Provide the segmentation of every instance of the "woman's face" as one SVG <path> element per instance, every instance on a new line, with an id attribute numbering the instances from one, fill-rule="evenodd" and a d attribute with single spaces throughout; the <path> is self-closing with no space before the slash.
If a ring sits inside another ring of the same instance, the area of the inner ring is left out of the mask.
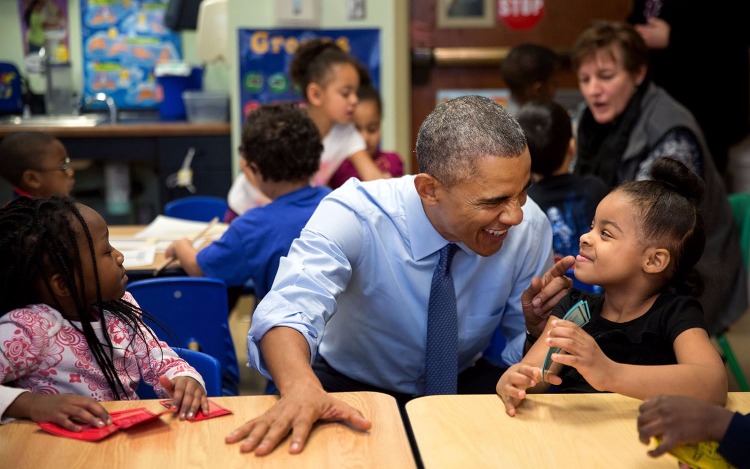
<path id="1" fill-rule="evenodd" d="M 620 48 L 615 46 L 600 49 L 581 63 L 577 73 L 579 88 L 596 122 L 600 124 L 606 124 L 611 122 L 623 112 L 637 87 L 642 81 L 646 72 L 645 67 L 634 75 L 623 67 Z"/>

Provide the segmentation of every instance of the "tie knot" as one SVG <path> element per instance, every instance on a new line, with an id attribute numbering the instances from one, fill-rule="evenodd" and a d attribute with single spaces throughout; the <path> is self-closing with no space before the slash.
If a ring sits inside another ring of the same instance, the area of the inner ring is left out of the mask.
<path id="1" fill-rule="evenodd" d="M 457 245 L 453 243 L 449 243 L 439 250 L 440 254 L 438 263 L 439 267 L 442 271 L 449 271 L 452 261 L 452 260 L 458 249 Z"/>

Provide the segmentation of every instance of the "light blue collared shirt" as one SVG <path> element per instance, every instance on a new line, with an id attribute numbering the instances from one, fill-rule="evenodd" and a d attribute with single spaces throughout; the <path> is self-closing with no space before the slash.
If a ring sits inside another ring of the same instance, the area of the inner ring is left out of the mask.
<path id="1" fill-rule="evenodd" d="M 439 257 L 438 251 L 449 242 L 437 232 L 427 218 L 414 185 L 414 175 L 401 178 L 363 182 L 352 179 L 323 199 L 299 238 L 294 241 L 287 257 L 282 258 L 272 289 L 256 308 L 248 336 L 249 365 L 270 378 L 260 353 L 259 344 L 264 334 L 273 327 L 286 326 L 299 331 L 309 343 L 312 363 L 319 352 L 333 368 L 351 378 L 381 388 L 412 395 L 423 395 L 424 380 L 427 310 L 432 274 Z M 530 284 L 532 276 L 541 276 L 552 264 L 552 231 L 546 216 L 529 198 L 523 208 L 524 218 L 520 225 L 511 227 L 500 251 L 489 257 L 481 257 L 460 243 L 451 267 L 457 299 L 458 323 L 459 371 L 465 370 L 475 362 L 489 343 L 495 329 L 500 325 L 508 342 L 502 357 L 507 364 L 517 363 L 522 358 L 525 335 L 525 321 L 521 307 L 521 294 Z"/>

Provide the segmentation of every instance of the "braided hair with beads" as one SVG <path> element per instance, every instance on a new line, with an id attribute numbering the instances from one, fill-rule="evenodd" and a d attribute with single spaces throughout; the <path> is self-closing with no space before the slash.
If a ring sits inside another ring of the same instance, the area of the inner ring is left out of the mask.
<path id="1" fill-rule="evenodd" d="M 21 197 L 0 209 L 0 316 L 31 304 L 46 303 L 58 310 L 69 323 L 82 333 L 93 356 L 114 395 L 121 399 L 127 399 L 127 392 L 119 377 L 113 358 L 113 346 L 111 337 L 105 333 L 103 344 L 97 337 L 91 323 L 100 322 L 103 331 L 108 331 L 104 311 L 108 312 L 134 331 L 140 339 L 147 341 L 146 334 L 150 334 L 152 339 L 159 340 L 143 322 L 142 316 L 152 317 L 139 308 L 121 299 L 104 299 L 98 271 L 91 232 L 75 201 L 66 197 L 55 197 L 36 199 Z M 59 276 L 70 296 L 75 311 L 65 311 L 62 300 L 56 293 L 50 280 L 55 273 Z M 91 258 L 93 276 L 84 274 L 84 259 Z M 95 299 L 88 298 L 86 293 L 91 284 L 95 284 Z"/>

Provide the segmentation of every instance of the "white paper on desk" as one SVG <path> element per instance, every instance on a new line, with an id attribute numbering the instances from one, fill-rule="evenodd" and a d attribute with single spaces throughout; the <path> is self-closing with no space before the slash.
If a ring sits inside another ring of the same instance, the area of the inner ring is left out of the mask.
<path id="1" fill-rule="evenodd" d="M 155 245 L 157 253 L 164 253 L 167 249 L 175 240 L 169 239 L 163 240 L 157 240 Z M 198 239 L 193 242 L 193 246 L 197 251 L 207 243 L 207 239 L 210 243 L 213 239 L 218 239 L 219 235 L 218 236 L 208 237 Z"/>
<path id="2" fill-rule="evenodd" d="M 136 267 L 149 266 L 154 263 L 156 248 L 155 244 L 150 240 L 127 238 L 111 238 L 110 243 L 113 247 L 122 253 L 124 257 L 124 261 L 123 265 L 126 269 Z"/>
<path id="3" fill-rule="evenodd" d="M 172 241 L 184 238 L 192 238 L 206 228 L 210 224 L 207 222 L 199 222 L 158 215 L 147 227 L 134 235 L 135 239 L 150 239 L 155 238 L 158 244 L 163 241 Z M 228 229 L 228 224 L 220 223 L 216 223 L 209 231 L 206 235 L 206 238 L 213 239 L 217 239 Z"/>

